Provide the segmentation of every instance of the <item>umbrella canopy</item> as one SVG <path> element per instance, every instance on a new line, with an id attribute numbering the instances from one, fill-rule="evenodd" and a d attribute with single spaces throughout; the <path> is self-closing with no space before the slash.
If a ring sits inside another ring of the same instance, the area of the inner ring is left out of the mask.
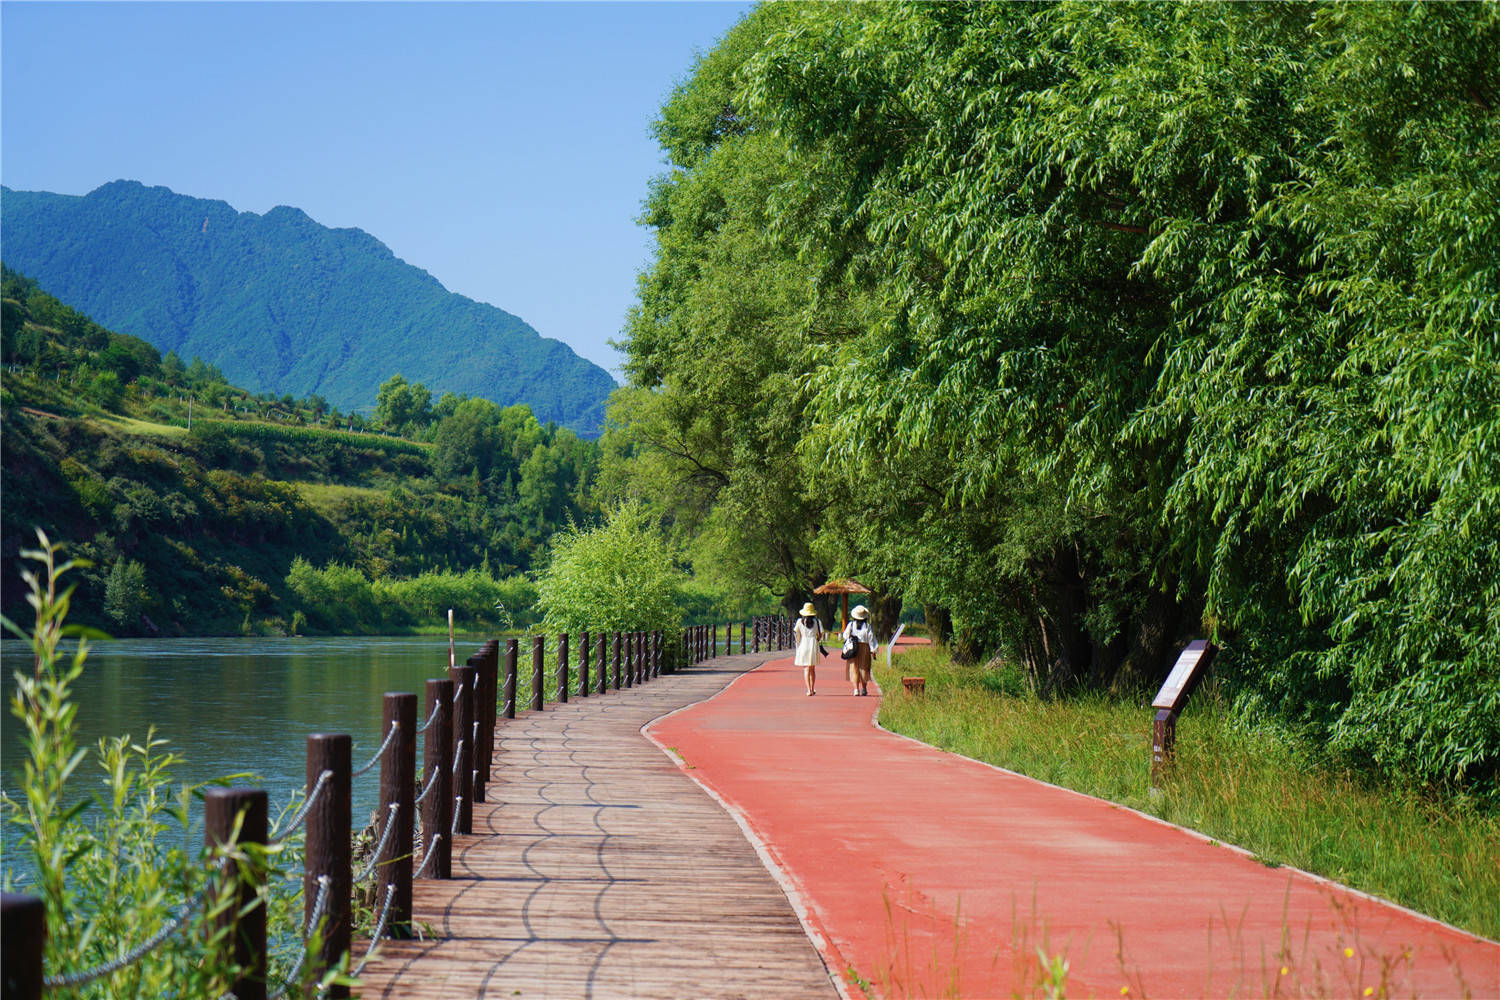
<path id="1" fill-rule="evenodd" d="M 854 579 L 833 579 L 814 589 L 814 594 L 837 594 L 842 595 L 842 616 L 841 629 L 849 622 L 849 593 L 866 594 L 873 592 L 868 588 Z"/>

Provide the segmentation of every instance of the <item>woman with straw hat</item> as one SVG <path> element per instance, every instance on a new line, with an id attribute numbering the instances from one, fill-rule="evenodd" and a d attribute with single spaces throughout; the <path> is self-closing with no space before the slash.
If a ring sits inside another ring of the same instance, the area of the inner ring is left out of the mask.
<path id="1" fill-rule="evenodd" d="M 809 697 L 815 694 L 815 668 L 821 652 L 819 642 L 825 633 L 817 616 L 816 610 L 812 602 L 806 602 L 801 610 L 799 619 L 794 626 L 794 633 L 796 640 L 795 665 L 803 667 L 806 686 L 806 693 Z"/>
<path id="2" fill-rule="evenodd" d="M 840 633 L 845 645 L 846 676 L 853 686 L 853 695 L 866 697 L 871 676 L 872 658 L 879 648 L 872 629 L 868 622 L 868 609 L 861 604 L 851 610 L 851 619 Z"/>

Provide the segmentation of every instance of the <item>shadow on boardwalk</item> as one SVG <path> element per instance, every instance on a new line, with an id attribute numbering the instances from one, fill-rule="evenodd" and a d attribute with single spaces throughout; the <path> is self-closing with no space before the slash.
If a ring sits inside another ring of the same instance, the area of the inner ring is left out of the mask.
<path id="1" fill-rule="evenodd" d="M 474 834 L 455 839 L 452 880 L 418 880 L 414 893 L 414 924 L 431 928 L 426 940 L 387 941 L 366 969 L 360 996 L 426 998 L 747 998 L 835 997 L 839 994 L 783 892 L 732 818 L 639 731 L 651 720 L 714 695 L 735 678 L 777 654 L 726 656 L 633 688 L 579 699 L 497 724 L 495 763 L 486 803 L 474 805 Z"/>

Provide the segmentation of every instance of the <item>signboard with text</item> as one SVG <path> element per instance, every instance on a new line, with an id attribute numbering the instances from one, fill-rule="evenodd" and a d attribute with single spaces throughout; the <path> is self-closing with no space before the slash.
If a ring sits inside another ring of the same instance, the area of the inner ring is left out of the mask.
<path id="1" fill-rule="evenodd" d="M 1163 709 L 1176 713 L 1180 711 L 1188 696 L 1211 660 L 1216 649 L 1209 641 L 1200 639 L 1190 642 L 1182 652 L 1152 703 L 1152 708 Z"/>

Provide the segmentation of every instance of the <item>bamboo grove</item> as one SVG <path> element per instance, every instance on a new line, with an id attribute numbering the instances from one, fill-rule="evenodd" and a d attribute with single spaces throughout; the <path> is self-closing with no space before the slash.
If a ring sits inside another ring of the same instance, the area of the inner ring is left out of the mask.
<path id="1" fill-rule="evenodd" d="M 747 590 L 763 584 L 797 602 L 826 577 L 853 574 L 877 589 L 887 616 L 902 600 L 951 625 L 959 653 L 1021 662 L 1043 692 L 1150 687 L 1184 636 L 1209 634 L 1224 647 L 1218 676 L 1247 722 L 1292 727 L 1393 775 L 1459 790 L 1493 790 L 1500 749 L 1500 147 L 1500 8 L 1495 4 L 826 4 L 761 4 L 707 53 L 667 99 L 655 127 L 669 166 L 647 193 L 643 217 L 657 244 L 623 337 L 628 385 L 613 398 L 600 485 L 608 495 L 651 502 L 692 548 L 697 568 Z"/>

